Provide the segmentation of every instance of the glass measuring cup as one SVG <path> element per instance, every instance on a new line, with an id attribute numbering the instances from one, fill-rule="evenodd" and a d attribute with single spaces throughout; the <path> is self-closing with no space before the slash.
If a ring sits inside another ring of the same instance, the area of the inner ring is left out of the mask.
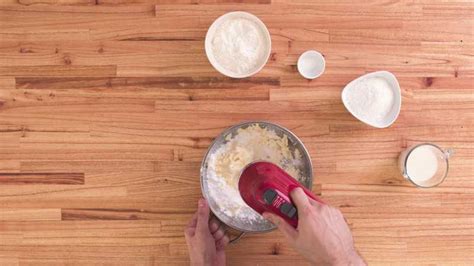
<path id="1" fill-rule="evenodd" d="M 399 167 L 403 176 L 416 186 L 418 187 L 427 188 L 436 186 L 442 183 L 448 174 L 449 166 L 449 159 L 455 152 L 451 149 L 443 150 L 437 145 L 429 143 L 423 143 L 412 146 L 401 153 L 399 157 Z"/>

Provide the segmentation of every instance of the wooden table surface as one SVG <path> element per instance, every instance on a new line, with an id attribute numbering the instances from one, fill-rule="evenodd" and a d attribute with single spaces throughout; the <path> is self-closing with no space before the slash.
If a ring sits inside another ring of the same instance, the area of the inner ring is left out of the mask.
<path id="1" fill-rule="evenodd" d="M 211 0 L 4 0 L 0 5 L 0 265 L 29 265 L 81 264 L 148 265 L 187 264 L 188 258 L 182 230 L 196 208 L 196 201 L 201 195 L 199 179 L 200 161 L 213 138 L 229 126 L 245 120 L 263 119 L 288 127 L 302 139 L 312 156 L 315 175 L 314 191 L 326 201 L 342 210 L 352 228 L 357 248 L 370 264 L 474 264 L 474 41 L 474 5 L 471 1 L 389 0 L 352 1 L 274 0 L 235 1 L 218 4 Z M 272 55 L 264 69 L 252 78 L 236 80 L 224 77 L 215 71 L 206 59 L 203 42 L 207 28 L 220 15 L 236 9 L 255 13 L 268 27 L 272 37 Z M 344 85 L 362 74 L 377 70 L 387 70 L 395 73 L 401 83 L 403 102 L 400 118 L 390 128 L 377 129 L 364 125 L 349 114 L 341 104 L 340 93 Z M 432 142 L 457 152 L 450 162 L 449 177 L 438 188 L 418 189 L 402 179 L 396 165 L 398 154 L 407 147 L 420 142 Z M 305 263 L 287 244 L 278 232 L 245 237 L 241 242 L 228 248 L 228 263 L 235 265 L 295 265 Z M 325 74 L 312 82 L 299 77 L 295 66 L 299 53 L 313 48 L 324 54 L 327 62 Z"/>

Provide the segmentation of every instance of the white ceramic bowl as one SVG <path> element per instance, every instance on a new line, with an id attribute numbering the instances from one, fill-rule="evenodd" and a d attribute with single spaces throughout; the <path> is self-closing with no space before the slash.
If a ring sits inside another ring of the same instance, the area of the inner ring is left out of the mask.
<path id="1" fill-rule="evenodd" d="M 341 94 L 341 97 L 345 107 L 352 115 L 361 121 L 371 126 L 378 128 L 384 128 L 388 127 L 394 123 L 398 117 L 400 112 L 402 99 L 400 87 L 395 75 L 387 71 L 378 71 L 376 72 L 368 73 L 352 81 L 345 86 Z M 391 110 L 388 113 L 382 120 L 376 122 L 368 121 L 357 115 L 350 107 L 347 103 L 347 98 L 346 93 L 348 88 L 352 86 L 360 80 L 368 78 L 375 78 L 375 77 L 384 79 L 390 86 L 393 92 L 394 96 L 394 103 Z"/>
<path id="2" fill-rule="evenodd" d="M 234 78 L 243 78 L 251 76 L 255 74 L 261 70 L 267 62 L 271 52 L 271 39 L 270 34 L 267 28 L 263 22 L 259 18 L 254 15 L 247 12 L 237 11 L 227 13 L 217 18 L 209 28 L 206 35 L 205 42 L 205 49 L 207 57 L 212 66 L 218 71 L 222 74 Z M 215 33 L 218 27 L 225 21 L 234 18 L 245 18 L 250 20 L 254 22 L 259 26 L 261 31 L 264 36 L 266 43 L 266 51 L 265 56 L 262 57 L 261 62 L 258 62 L 257 67 L 251 71 L 247 73 L 239 74 L 241 73 L 235 73 L 226 69 L 218 63 L 213 54 L 212 47 L 212 40 Z"/>
<path id="3" fill-rule="evenodd" d="M 297 67 L 299 72 L 304 78 L 309 79 L 314 79 L 322 75 L 325 69 L 325 60 L 322 54 L 314 50 L 308 50 L 302 54 L 299 58 L 297 63 Z"/>

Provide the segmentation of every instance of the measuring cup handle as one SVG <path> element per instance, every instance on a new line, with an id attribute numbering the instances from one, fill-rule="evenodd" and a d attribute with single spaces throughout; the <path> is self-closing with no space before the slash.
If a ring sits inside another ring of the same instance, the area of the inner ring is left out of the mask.
<path id="1" fill-rule="evenodd" d="M 449 148 L 444 151 L 445 155 L 448 159 L 454 155 L 455 153 L 454 149 L 450 148 Z"/>
<path id="2" fill-rule="evenodd" d="M 247 233 L 243 232 L 239 232 L 241 233 L 235 237 L 231 239 L 230 238 L 229 244 L 235 244 Z"/>

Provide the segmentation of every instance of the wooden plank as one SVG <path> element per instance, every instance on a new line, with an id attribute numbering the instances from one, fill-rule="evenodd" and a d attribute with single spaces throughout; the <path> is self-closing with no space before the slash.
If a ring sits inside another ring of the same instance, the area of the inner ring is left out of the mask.
<path id="1" fill-rule="evenodd" d="M 31 98 L 40 97 L 44 99 L 53 98 L 49 95 L 54 95 L 54 101 L 85 101 L 106 96 L 110 98 L 135 100 L 140 99 L 173 100 L 187 100 L 191 101 L 212 100 L 269 100 L 269 88 L 277 88 L 280 83 L 278 78 L 252 78 L 240 80 L 237 82 L 229 78 L 212 78 L 208 77 L 196 78 L 188 78 L 184 77 L 172 78 L 160 77 L 162 78 L 18 78 L 16 81 L 18 92 L 12 93 L 21 98 L 26 98 L 21 94 L 26 91 Z M 14 97 L 10 91 L 10 98 Z"/>
<path id="2" fill-rule="evenodd" d="M 368 8 L 373 7 L 404 7 L 413 5 L 416 2 L 412 0 L 398 0 L 394 1 L 378 0 L 371 0 L 360 2 L 355 3 L 349 0 L 329 0 L 322 2 L 314 3 L 314 1 L 308 0 L 273 0 L 272 3 L 276 3 L 281 4 L 289 3 L 297 5 L 303 5 L 314 4 L 319 5 L 340 6 L 340 8 L 345 8 L 349 9 L 353 5 L 358 5 L 368 7 Z M 429 1 L 416 1 L 419 2 L 431 2 Z"/>
<path id="3" fill-rule="evenodd" d="M 191 213 L 196 211 L 195 203 L 203 195 L 199 191 L 200 185 L 192 187 L 177 197 L 171 197 L 166 200 L 155 195 L 146 195 L 126 196 L 126 191 L 122 188 L 94 189 L 89 188 L 85 191 L 78 191 L 74 193 L 74 197 L 68 197 L 66 192 L 61 193 L 55 192 L 42 192 L 40 196 L 32 196 L 25 193 L 20 193 L 16 196 L 6 197 L 2 198 L 2 205 L 6 208 L 72 208 L 79 209 L 85 206 L 89 208 L 98 209 L 151 209 L 157 206 L 162 206 L 161 211 L 166 212 L 172 212 L 178 209 L 182 212 Z M 172 200 L 173 205 L 166 205 Z M 181 200 L 184 196 L 188 200 Z M 51 197 L 44 197 L 45 194 Z M 172 192 L 166 195 L 172 195 Z"/>
<path id="4" fill-rule="evenodd" d="M 19 259 L 15 257 L 9 257 L 1 256 L 0 258 L 0 262 L 2 265 L 11 266 L 15 266 L 19 265 Z"/>
<path id="5" fill-rule="evenodd" d="M 80 5 L 76 6 L 58 5 L 47 5 L 47 2 L 43 5 L 38 4 L 33 6 L 23 5 L 7 5 L 1 6 L 1 11 L 5 13 L 6 16 L 2 18 L 8 23 L 4 27 L 8 25 L 20 26 L 25 25 L 30 25 L 32 21 L 24 20 L 19 24 L 14 24 L 15 20 L 19 20 L 32 15 L 31 19 L 45 16 L 36 12 L 44 12 L 49 13 L 48 20 L 64 19 L 73 14 L 81 14 L 75 18 L 80 19 L 91 18 L 98 14 L 104 15 L 105 16 L 97 19 L 114 18 L 121 16 L 125 18 L 144 17 L 154 16 L 154 7 L 151 5 L 128 5 L 110 6 L 104 5 L 96 6 Z M 16 12 L 19 16 L 18 18 L 12 17 Z M 46 23 L 46 21 L 42 21 L 42 23 Z M 72 27 L 76 25 L 68 25 Z"/>
<path id="6" fill-rule="evenodd" d="M 34 0 L 19 0 L 17 4 L 28 6 L 35 5 L 46 5 L 44 4 L 51 5 L 72 5 L 76 6 L 81 5 L 95 5 L 97 1 L 93 0 L 40 0 L 42 1 Z"/>
<path id="7" fill-rule="evenodd" d="M 90 31 L 87 29 L 81 29 L 77 30 L 73 29 L 57 30 L 49 29 L 42 29 L 44 30 L 31 31 L 9 30 L 5 30 L 0 33 L 1 38 L 5 40 L 14 41 L 32 42 L 33 41 L 49 41 L 53 39 L 60 41 L 62 40 L 66 41 L 82 41 L 90 39 Z"/>
<path id="8" fill-rule="evenodd" d="M 0 172 L 0 183 L 3 184 L 51 184 L 74 185 L 80 185 L 84 184 L 84 173 L 8 173 Z"/>
<path id="9" fill-rule="evenodd" d="M 16 89 L 60 90 L 62 91 L 67 89 L 82 90 L 89 89 L 93 93 L 97 93 L 97 90 L 104 89 L 116 89 L 106 92 L 111 93 L 117 90 L 130 88 L 131 89 L 147 88 L 152 89 L 162 89 L 177 90 L 182 88 L 193 89 L 250 89 L 257 89 L 260 87 L 278 87 L 280 84 L 279 78 L 272 77 L 268 78 L 264 77 L 254 77 L 236 80 L 231 78 L 223 77 L 185 77 L 169 78 L 165 77 L 155 78 L 137 78 L 133 77 L 129 78 L 16 78 Z M 135 96 L 140 98 L 140 95 Z"/>
<path id="10" fill-rule="evenodd" d="M 21 134 L 21 132 L 13 129 L 13 131 L 9 125 L 6 126 L 0 125 L 0 143 L 2 143 L 1 147 L 0 145 L 0 150 L 13 148 L 13 149 L 18 147 L 19 145 L 19 141 Z"/>
<path id="11" fill-rule="evenodd" d="M 118 87 L 114 86 L 110 88 L 71 89 L 49 90 L 28 90 L 29 97 L 40 97 L 44 99 L 50 99 L 54 94 L 54 101 L 66 102 L 77 101 L 87 102 L 107 95 L 111 99 L 120 100 L 130 99 L 137 102 L 137 99 L 158 100 L 202 101 L 210 101 L 214 100 L 221 101 L 233 101 L 237 100 L 256 101 L 269 100 L 269 87 L 256 85 L 249 88 L 219 88 L 214 90 L 210 89 L 188 88 L 174 88 L 170 89 L 164 88 L 149 88 L 137 86 L 136 88 Z M 16 93 L 24 99 L 23 90 Z"/>
<path id="12" fill-rule="evenodd" d="M 137 25 L 138 21 L 144 24 L 148 23 L 153 17 L 154 6 L 150 5 L 140 5 L 111 7 L 105 6 L 73 6 L 39 5 L 26 6 L 18 5 L 8 5 L 6 6 L 0 6 L 0 11 L 2 20 L 2 30 L 0 34 L 2 40 L 31 41 L 65 40 L 82 41 L 90 39 L 90 31 L 99 28 L 103 28 L 109 26 L 117 25 L 119 21 L 128 23 L 130 25 Z M 48 14 L 46 19 L 43 14 Z"/>
<path id="13" fill-rule="evenodd" d="M 61 219 L 61 209 L 12 209 L 2 208 L 0 211 L 0 221 L 17 221 L 15 222 L 24 221 L 57 221 Z"/>
<path id="14" fill-rule="evenodd" d="M 13 160 L 1 160 L 0 163 L 0 172 L 5 173 L 15 173 L 19 172 L 20 165 L 19 161 Z"/>
<path id="15" fill-rule="evenodd" d="M 149 161 L 79 161 L 22 161 L 20 168 L 22 172 L 27 172 L 27 173 L 43 171 L 43 172 L 60 173 L 66 171 L 88 172 L 89 171 L 93 172 L 110 171 L 112 168 L 116 171 L 154 171 L 154 163 Z"/>
<path id="16" fill-rule="evenodd" d="M 13 113 L 17 114 L 22 113 L 52 113 L 56 112 L 65 113 L 79 113 L 90 112 L 94 113 L 103 112 L 117 113 L 119 112 L 142 113 L 149 113 L 154 112 L 155 104 L 153 100 L 139 99 L 133 99 L 135 100 L 115 98 L 117 99 L 106 99 L 98 97 L 94 99 L 85 99 L 81 102 L 77 98 L 74 102 L 73 100 L 65 101 L 57 100 L 54 93 L 53 94 L 49 93 L 45 95 L 37 95 L 31 94 L 27 91 L 22 92 L 16 91 L 13 95 L 15 101 L 7 102 L 0 106 L 3 114 Z"/>
<path id="17" fill-rule="evenodd" d="M 15 87 L 15 79 L 12 77 L 0 77 L 0 99 L 5 96 L 2 94 L 7 92 L 5 91 L 11 89 Z"/>
<path id="18" fill-rule="evenodd" d="M 50 252 L 55 252 L 57 258 L 64 258 L 64 260 L 80 260 L 81 258 L 88 257 L 92 259 L 92 260 L 101 258 L 103 263 L 104 258 L 118 258 L 127 259 L 127 257 L 138 257 L 147 256 L 151 253 L 160 254 L 165 257 L 169 249 L 167 244 L 158 244 L 158 245 L 146 246 L 121 247 L 117 246 L 97 246 L 93 247 L 80 245 L 39 245 L 35 246 L 31 245 L 18 245 L 13 249 L 2 246 L 2 253 L 15 255 L 16 256 L 24 255 L 25 260 L 29 258 L 33 261 L 40 261 Z M 119 230 L 125 231 L 127 228 L 123 227 L 121 228 L 114 224 L 109 224 L 116 228 L 116 230 L 105 230 L 111 228 L 104 228 L 105 232 L 117 235 Z M 70 223 L 73 221 L 66 221 L 71 224 L 69 226 L 71 228 L 75 227 L 87 232 L 82 225 Z M 100 236 L 105 237 L 105 234 L 102 236 L 98 230 L 90 232 L 89 236 Z M 135 224 L 129 224 L 129 228 Z M 68 230 L 67 226 L 63 231 Z M 155 227 L 160 225 L 155 223 Z M 56 257 L 48 256 L 53 259 Z M 115 223 L 120 221 L 112 221 Z"/>
<path id="19" fill-rule="evenodd" d="M 468 1 L 434 1 L 430 2 L 425 0 L 422 9 L 424 15 L 443 16 L 447 16 L 457 18 L 460 16 L 464 16 L 468 17 L 472 16 L 474 10 L 474 6 Z"/>
<path id="20" fill-rule="evenodd" d="M 67 220 L 152 220 L 160 217 L 159 213 L 155 210 L 133 209 L 61 209 L 61 219 L 66 221 Z"/>
<path id="21" fill-rule="evenodd" d="M 331 112 L 345 112 L 340 108 L 338 109 L 327 103 L 310 102 L 286 101 L 271 102 L 267 101 L 255 101 L 251 102 L 243 101 L 218 101 L 208 102 L 190 101 L 190 102 L 163 100 L 159 100 L 155 102 L 155 110 L 159 113 L 165 113 L 169 112 L 176 113 L 187 113 L 191 112 L 208 113 L 224 113 L 228 114 L 237 113 L 264 113 L 283 112 L 287 113 L 292 112 L 306 112 L 317 111 L 322 113 Z M 336 105 L 340 107 L 340 103 Z"/>
<path id="22" fill-rule="evenodd" d="M 172 141 L 162 145 L 156 144 L 92 144 L 45 143 L 41 144 L 42 148 L 37 148 L 38 143 L 22 144 L 23 147 L 19 149 L 5 149 L 0 151 L 0 159 L 12 159 L 26 161 L 37 161 L 39 165 L 42 160 L 44 165 L 53 165 L 47 161 L 61 161 L 64 163 L 71 162 L 80 163 L 81 161 L 96 160 L 100 169 L 100 163 L 106 164 L 123 161 L 127 162 L 124 166 L 125 168 L 129 167 L 133 168 L 133 162 L 142 161 L 152 161 L 156 160 L 163 161 L 171 161 L 174 157 L 173 150 L 170 145 L 189 147 L 201 147 L 209 144 L 210 140 L 194 140 L 183 138 L 161 138 L 161 141 L 171 140 Z"/>
<path id="23" fill-rule="evenodd" d="M 20 0 L 18 4 L 25 5 L 36 5 L 40 4 L 55 5 L 71 5 L 75 6 L 82 5 L 124 5 L 147 4 L 210 4 L 222 3 L 249 4 L 270 4 L 272 0 L 100 0 L 96 1 L 88 0 Z"/>
<path id="24" fill-rule="evenodd" d="M 334 43 L 352 43 L 371 44 L 404 45 L 418 46 L 423 42 L 446 42 L 451 43 L 472 42 L 472 35 L 468 32 L 459 30 L 454 23 L 450 23 L 453 25 L 447 29 L 444 26 L 442 31 L 434 27 L 429 27 L 417 28 L 414 24 L 405 26 L 406 30 L 400 31 L 395 31 L 387 29 L 376 29 L 372 31 L 362 30 L 331 30 L 329 33 L 329 42 Z"/>
<path id="25" fill-rule="evenodd" d="M 15 132 L 20 136 L 26 136 L 27 132 L 39 131 L 52 132 L 64 132 L 87 133 L 90 129 L 87 118 L 79 119 L 75 119 L 72 117 L 65 118 L 60 118 L 55 115 L 49 114 L 41 114 L 37 115 L 31 114 L 18 114 L 18 115 L 11 113 L 7 115 L 0 114 L 0 118 L 2 131 Z M 56 121 L 61 121 L 58 123 L 54 122 Z M 18 145 L 13 146 L 17 147 Z"/>
<path id="26" fill-rule="evenodd" d="M 28 197 L 28 196 L 41 198 L 42 197 L 49 200 L 63 198 L 68 195 L 88 198 L 114 196 L 121 197 L 126 194 L 126 187 L 117 185 L 115 186 L 106 187 L 98 185 L 92 186 L 81 184 L 80 185 L 74 184 L 37 184 L 32 183 L 28 184 L 9 184 L 0 188 L 0 194 L 2 194 L 5 199 L 19 197 Z M 101 191 L 105 193 L 102 195 L 96 193 Z M 53 170 L 51 174 L 56 174 Z M 109 169 L 109 171 L 113 171 L 113 169 Z"/>
<path id="27" fill-rule="evenodd" d="M 382 196 L 384 195 L 397 196 L 399 197 L 408 194 L 416 193 L 420 195 L 426 194 L 445 193 L 444 195 L 459 194 L 466 194 L 470 195 L 473 194 L 472 189 L 467 189 L 460 187 L 445 187 L 441 186 L 433 188 L 428 191 L 420 191 L 420 189 L 413 186 L 401 186 L 397 185 L 393 186 L 376 185 L 368 184 L 335 184 L 330 183 L 322 185 L 323 197 L 329 197 L 335 195 L 359 196 L 360 195 Z M 359 190 L 351 190 L 356 187 Z"/>
<path id="28" fill-rule="evenodd" d="M 6 66 L 61 65 L 115 65 L 119 64 L 132 65 L 139 63 L 144 64 L 154 64 L 168 60 L 174 55 L 181 55 L 200 56 L 202 51 L 202 41 L 183 41 L 176 43 L 172 41 L 131 41 L 113 42 L 109 41 L 105 42 L 81 42 L 81 45 L 70 41 L 56 42 L 35 42 L 29 43 L 4 41 L 0 42 L 0 53 L 3 57 L 0 61 L 0 65 Z M 133 49 L 139 45 L 141 49 Z M 136 51 L 132 53 L 129 51 Z"/>
<path id="29" fill-rule="evenodd" d="M 259 5 L 244 5 L 241 10 L 254 13 L 260 17 L 266 24 L 275 25 L 282 25 L 283 20 L 277 20 L 276 16 L 282 14 L 286 11 L 292 11 L 285 14 L 285 22 L 290 22 L 287 26 L 291 27 L 292 23 L 297 23 L 301 27 L 315 21 L 318 17 L 317 25 L 323 24 L 338 17 L 338 24 L 327 24 L 331 28 L 343 28 L 347 26 L 355 28 L 355 24 L 351 26 L 346 23 L 351 21 L 363 27 L 386 27 L 389 25 L 394 26 L 401 25 L 396 22 L 391 20 L 377 20 L 380 18 L 400 17 L 400 13 L 406 15 L 405 19 L 419 18 L 421 14 L 421 6 L 401 6 L 397 8 L 378 6 L 373 5 L 369 8 L 363 3 L 352 5 L 316 4 L 307 5 L 271 4 L 271 6 Z M 173 15 L 180 12 L 191 18 L 201 15 L 205 11 L 210 11 L 212 15 L 231 11 L 234 5 L 216 5 L 212 6 L 204 5 L 181 6 L 167 5 L 156 5 L 156 16 Z M 372 25 L 362 24 L 364 16 L 374 18 Z M 304 18 L 297 20 L 297 16 Z M 351 19 L 358 17 L 357 21 Z"/>
<path id="30" fill-rule="evenodd" d="M 84 264 L 91 265 L 104 263 L 104 257 L 99 256 L 91 258 L 72 258 L 68 256 L 52 258 L 31 258 L 26 256 L 18 261 L 23 265 L 63 265 L 69 263 L 78 264 Z M 146 256 L 144 257 L 122 258 L 107 258 L 107 262 L 113 264 L 132 264 L 141 266 L 144 265 L 153 265 L 155 259 L 151 256 Z"/>
<path id="31" fill-rule="evenodd" d="M 112 77 L 116 75 L 116 66 L 109 65 L 99 66 L 84 66 L 68 65 L 68 61 L 66 58 L 65 65 L 54 65 L 32 66 L 0 66 L 0 76 L 30 77 L 58 77 L 56 76 L 65 77 L 83 76 L 86 77 L 94 76 L 107 77 Z"/>

